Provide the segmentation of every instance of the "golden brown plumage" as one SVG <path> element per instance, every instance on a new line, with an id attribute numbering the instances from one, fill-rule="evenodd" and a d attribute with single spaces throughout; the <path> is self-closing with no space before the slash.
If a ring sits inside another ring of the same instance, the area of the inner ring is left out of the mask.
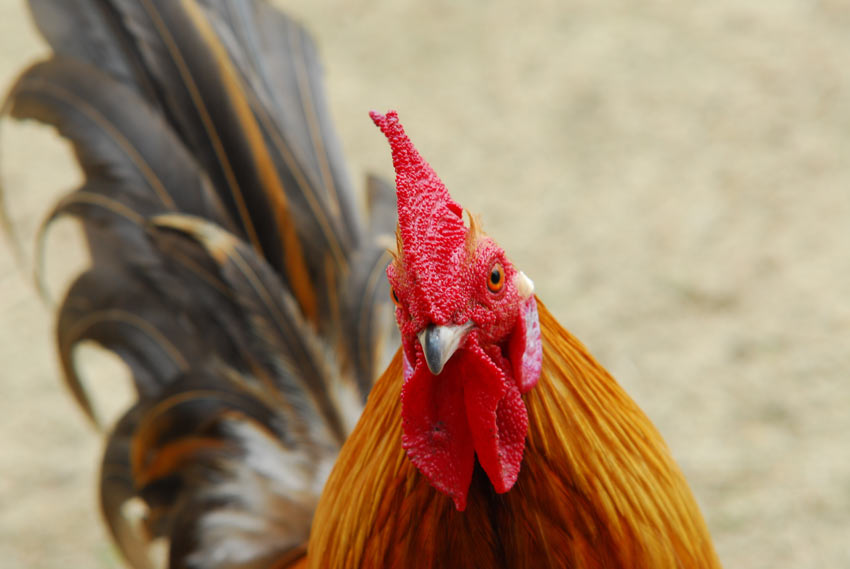
<path id="1" fill-rule="evenodd" d="M 495 494 L 480 470 L 476 472 L 465 512 L 456 511 L 450 498 L 435 491 L 406 457 L 401 445 L 401 358 L 398 354 L 372 390 L 362 419 L 344 446 L 322 496 L 314 520 L 309 547 L 310 567 L 446 567 L 471 559 L 477 567 L 674 568 L 719 568 L 710 536 L 692 494 L 657 430 L 617 383 L 571 334 L 539 303 L 544 343 L 544 368 L 537 386 L 524 397 L 529 413 L 529 433 L 522 469 L 515 487 L 504 495 Z"/>

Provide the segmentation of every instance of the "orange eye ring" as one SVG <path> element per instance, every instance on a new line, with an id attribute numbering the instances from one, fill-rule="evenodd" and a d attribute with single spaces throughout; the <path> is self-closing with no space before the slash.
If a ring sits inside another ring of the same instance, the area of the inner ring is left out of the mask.
<path id="1" fill-rule="evenodd" d="M 487 285 L 489 291 L 495 294 L 500 292 L 503 289 L 505 281 L 505 272 L 503 266 L 497 262 L 491 267 L 489 275 L 488 274 Z"/>
<path id="2" fill-rule="evenodd" d="M 394 288 L 391 287 L 390 293 L 392 293 L 390 295 L 395 306 L 400 307 L 401 307 L 401 304 L 396 292 Z"/>

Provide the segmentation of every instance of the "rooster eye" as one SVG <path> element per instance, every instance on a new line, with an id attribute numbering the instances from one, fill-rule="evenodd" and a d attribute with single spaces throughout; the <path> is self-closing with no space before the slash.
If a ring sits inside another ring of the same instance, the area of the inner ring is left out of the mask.
<path id="1" fill-rule="evenodd" d="M 489 290 L 493 293 L 497 293 L 501 291 L 504 285 L 504 281 L 505 279 L 503 266 L 499 263 L 495 263 L 491 268 L 487 284 Z"/>
<path id="2" fill-rule="evenodd" d="M 393 302 L 397 307 L 401 307 L 401 304 L 399 299 L 394 288 L 391 288 L 391 297 L 393 301 Z"/>

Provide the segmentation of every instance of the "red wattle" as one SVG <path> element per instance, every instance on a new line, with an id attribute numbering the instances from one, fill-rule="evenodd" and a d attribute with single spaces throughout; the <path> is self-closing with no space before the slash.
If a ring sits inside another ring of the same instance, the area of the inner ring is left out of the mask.
<path id="1" fill-rule="evenodd" d="M 412 462 L 434 487 L 451 497 L 459 511 L 465 510 L 468 489 L 471 482 L 475 455 L 497 493 L 507 492 L 514 484 L 518 476 L 523 454 L 528 423 L 527 413 L 516 383 L 501 370 L 475 342 L 468 342 L 466 347 L 458 350 L 438 376 L 431 375 L 421 358 L 402 388 L 403 446 Z"/>
<path id="2" fill-rule="evenodd" d="M 456 364 L 453 357 L 439 376 L 432 375 L 421 358 L 412 374 L 404 384 L 401 392 L 403 425 L 402 445 L 413 463 L 435 488 L 452 498 L 458 511 L 465 510 L 468 489 L 471 482 L 474 465 L 474 448 L 463 405 L 463 381 L 449 373 Z"/>
<path id="3" fill-rule="evenodd" d="M 477 345 L 472 347 L 466 360 L 466 381 L 464 390 L 467 420 L 469 424 L 478 460 L 497 493 L 504 493 L 512 488 L 519 474 L 528 426 L 527 412 L 516 383 L 506 376 Z"/>

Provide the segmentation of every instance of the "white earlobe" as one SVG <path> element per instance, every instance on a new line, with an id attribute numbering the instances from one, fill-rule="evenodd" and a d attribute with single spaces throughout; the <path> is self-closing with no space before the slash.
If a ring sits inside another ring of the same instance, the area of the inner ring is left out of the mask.
<path id="1" fill-rule="evenodd" d="M 521 271 L 518 271 L 515 277 L 515 285 L 520 295 L 524 299 L 526 299 L 532 295 L 534 291 L 534 282 Z"/>

